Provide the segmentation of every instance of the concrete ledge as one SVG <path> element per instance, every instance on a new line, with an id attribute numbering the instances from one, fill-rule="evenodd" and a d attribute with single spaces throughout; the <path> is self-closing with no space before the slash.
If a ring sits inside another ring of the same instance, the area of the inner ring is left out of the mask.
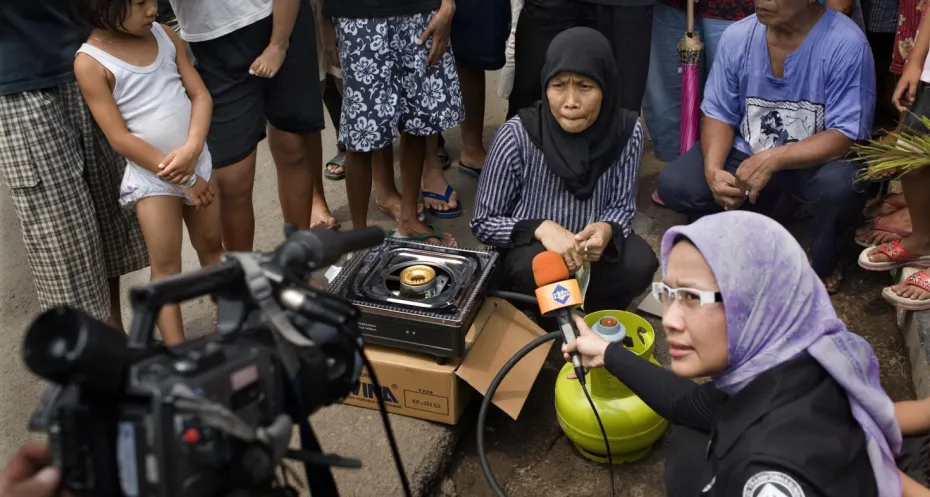
<path id="1" fill-rule="evenodd" d="M 898 310 L 897 315 L 898 325 L 902 332 L 911 368 L 913 385 L 917 398 L 930 397 L 930 311 L 908 311 Z M 912 268 L 894 273 L 894 281 L 899 282 L 914 272 Z"/>
<path id="2" fill-rule="evenodd" d="M 402 495 L 401 484 L 378 411 L 339 404 L 325 408 L 311 416 L 310 421 L 322 447 L 324 453 L 334 453 L 345 457 L 359 459 L 362 463 L 362 469 L 333 469 L 340 495 L 348 497 L 381 497 Z M 426 497 L 437 484 L 450 458 L 461 432 L 460 426 L 450 426 L 401 416 L 389 415 L 390 420 L 412 492 L 414 497 Z M 301 496 L 308 496 L 307 488 L 301 488 Z M 295 432 L 293 443 L 295 447 L 299 439 Z M 302 472 L 297 475 L 303 482 Z"/>

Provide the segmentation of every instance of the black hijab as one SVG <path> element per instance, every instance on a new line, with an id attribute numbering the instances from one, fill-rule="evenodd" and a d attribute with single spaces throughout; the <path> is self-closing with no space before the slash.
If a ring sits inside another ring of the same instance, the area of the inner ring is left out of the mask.
<path id="1" fill-rule="evenodd" d="M 562 178 L 569 192 L 578 199 L 584 201 L 590 198 L 600 177 L 620 156 L 635 127 L 639 115 L 621 107 L 618 96 L 617 67 L 612 49 L 607 39 L 596 30 L 585 27 L 575 27 L 562 32 L 554 38 L 548 48 L 542 74 L 542 100 L 527 108 L 520 110 L 518 114 L 532 142 L 542 151 L 547 167 Z M 551 112 L 545 89 L 555 76 L 567 70 L 591 78 L 599 84 L 603 94 L 600 112 L 595 122 L 587 129 L 580 133 L 569 133 L 563 130 Z"/>

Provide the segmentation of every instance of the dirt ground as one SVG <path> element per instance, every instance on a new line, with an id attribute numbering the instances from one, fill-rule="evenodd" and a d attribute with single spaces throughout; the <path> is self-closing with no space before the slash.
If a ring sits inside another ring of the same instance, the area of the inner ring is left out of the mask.
<path id="1" fill-rule="evenodd" d="M 501 411 L 493 408 L 488 418 L 487 451 L 492 471 L 509 496 L 516 497 L 550 495 L 605 496 L 608 490 L 608 473 L 605 466 L 591 462 L 580 456 L 561 432 L 554 413 L 554 381 L 563 361 L 554 347 L 518 420 L 514 421 Z M 910 399 L 914 396 L 909 365 L 902 338 L 895 323 L 894 309 L 881 299 L 879 290 L 889 282 L 888 274 L 863 272 L 855 263 L 859 248 L 851 243 L 844 251 L 848 260 L 843 288 L 833 299 L 838 314 L 849 326 L 872 344 L 880 360 L 883 386 L 894 400 Z M 475 425 L 479 403 L 476 399 L 461 422 L 465 427 L 446 474 L 439 483 L 433 495 L 448 497 L 482 497 L 494 495 L 485 481 L 477 454 Z M 635 463 L 615 466 L 615 487 L 617 497 L 657 497 L 665 495 L 663 479 L 666 437 L 662 437 L 649 456 Z M 649 226 L 648 232 L 639 232 L 656 250 L 662 233 L 669 227 L 684 220 L 680 216 L 653 205 L 649 199 L 661 164 L 650 158 L 644 166 L 639 187 L 639 215 L 645 218 L 638 224 Z M 659 320 L 649 318 L 657 332 L 656 357 L 665 366 L 669 360 Z M 803 227 L 799 236 L 803 240 Z"/>

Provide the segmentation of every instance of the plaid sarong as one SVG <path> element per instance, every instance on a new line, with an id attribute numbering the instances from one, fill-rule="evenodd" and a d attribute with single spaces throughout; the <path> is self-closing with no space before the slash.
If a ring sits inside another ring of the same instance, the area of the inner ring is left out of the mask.
<path id="1" fill-rule="evenodd" d="M 40 304 L 43 309 L 59 305 L 73 306 L 103 320 L 109 318 L 110 302 L 107 278 L 120 276 L 147 266 L 147 254 L 141 232 L 133 213 L 120 207 L 118 201 L 119 189 L 126 161 L 112 150 L 91 115 L 75 82 L 45 89 L 0 96 L 0 170 L 10 189 L 12 200 L 21 225 L 28 261 L 31 267 Z"/>

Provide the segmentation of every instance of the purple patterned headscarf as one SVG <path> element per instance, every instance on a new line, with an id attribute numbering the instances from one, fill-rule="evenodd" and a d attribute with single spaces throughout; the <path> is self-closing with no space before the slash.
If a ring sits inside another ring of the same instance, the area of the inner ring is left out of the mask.
<path id="1" fill-rule="evenodd" d="M 822 282 L 811 267 L 803 250 L 791 234 L 777 222 L 758 214 L 742 211 L 729 211 L 702 218 L 691 225 L 673 227 L 664 234 L 661 247 L 663 274 L 667 271 L 668 256 L 677 238 L 684 236 L 701 252 L 717 279 L 725 305 L 729 360 L 727 368 L 713 378 L 715 385 L 730 395 L 737 393 L 763 372 L 794 358 L 805 350 L 846 390 L 853 415 L 865 432 L 869 457 L 878 483 L 880 497 L 901 496 L 900 479 L 894 456 L 900 452 L 902 437 L 894 412 L 894 405 L 879 383 L 879 364 L 871 346 L 859 336 L 849 331 L 836 313 Z"/>

